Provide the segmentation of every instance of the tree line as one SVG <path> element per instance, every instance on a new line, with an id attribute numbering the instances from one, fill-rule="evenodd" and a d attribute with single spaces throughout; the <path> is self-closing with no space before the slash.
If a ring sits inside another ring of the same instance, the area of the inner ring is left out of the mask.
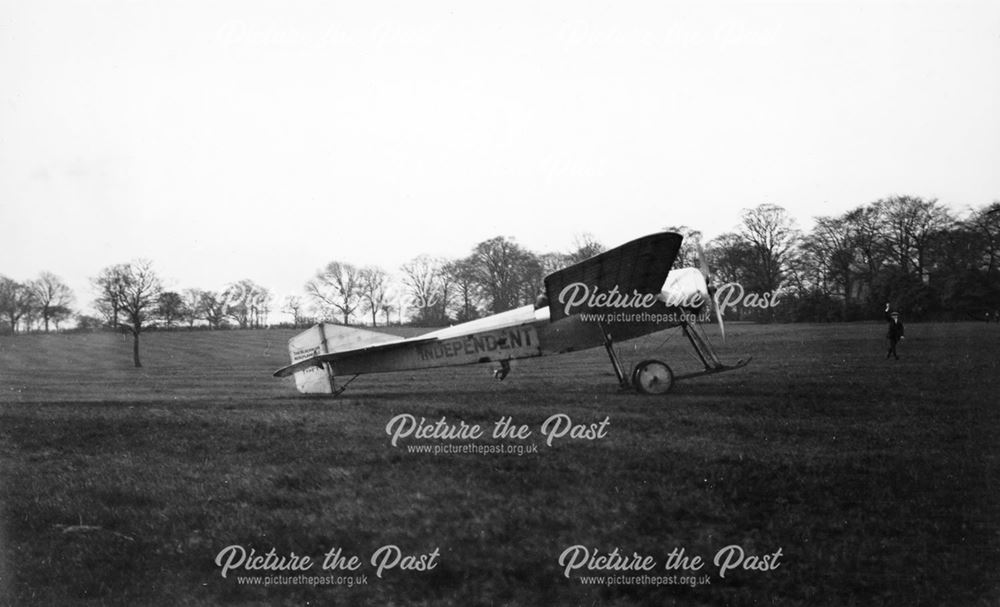
<path id="1" fill-rule="evenodd" d="M 772 321 L 836 321 L 874 318 L 887 300 L 913 319 L 981 318 L 1000 307 L 1000 201 L 974 209 L 960 217 L 938 201 L 909 196 L 893 196 L 866 204 L 839 215 L 817 217 L 813 229 L 804 234 L 784 208 L 770 203 L 743 210 L 736 228 L 704 243 L 699 231 L 686 226 L 663 226 L 686 237 L 674 267 L 708 266 L 711 284 L 738 283 L 748 292 L 778 294 L 780 305 L 763 310 L 735 308 L 735 318 Z M 355 265 L 343 260 L 331 260 L 304 284 L 302 294 L 284 297 L 280 310 L 291 316 L 296 327 L 320 320 L 377 325 L 410 323 L 421 326 L 437 326 L 466 321 L 533 302 L 543 290 L 544 275 L 604 251 L 604 245 L 589 235 L 579 235 L 568 252 L 537 253 L 502 235 L 477 243 L 466 256 L 454 259 L 418 255 L 393 274 L 380 267 Z M 193 288 L 176 291 L 166 290 L 149 261 L 139 260 L 103 268 L 92 280 L 97 316 L 73 312 L 74 294 L 61 279 L 48 271 L 22 283 L 0 275 L 0 321 L 4 332 L 57 329 L 73 319 L 79 329 L 116 328 L 137 335 L 147 328 L 255 328 L 267 326 L 274 307 L 271 291 L 247 278 L 233 283 L 220 292 Z"/>
<path id="2" fill-rule="evenodd" d="M 1000 202 L 983 205 L 960 217 L 940 202 L 911 196 L 892 196 L 860 206 L 839 215 L 817 217 L 812 230 L 804 234 L 797 229 L 794 221 L 781 206 L 766 204 L 743 211 L 738 229 L 713 239 L 707 247 L 710 264 L 719 281 L 738 282 L 749 291 L 781 293 L 783 304 L 765 311 L 744 311 L 754 320 L 813 321 L 846 321 L 876 318 L 887 300 L 913 320 L 954 320 L 994 318 L 1000 306 Z"/>
<path id="3" fill-rule="evenodd" d="M 369 314 L 372 325 L 391 323 L 392 315 L 396 313 L 397 322 L 405 321 L 417 326 L 440 326 L 455 322 L 463 322 L 533 302 L 543 290 L 543 277 L 553 271 L 602 252 L 605 248 L 590 235 L 577 236 L 572 252 L 536 254 L 510 237 L 498 236 L 477 244 L 466 258 L 450 259 L 420 255 L 401 266 L 398 276 L 394 279 L 383 268 L 358 266 L 342 261 L 332 261 L 318 271 L 305 285 L 305 299 L 294 297 L 286 300 L 285 310 L 299 318 L 303 310 L 311 311 L 316 318 L 334 318 L 345 324 Z"/>

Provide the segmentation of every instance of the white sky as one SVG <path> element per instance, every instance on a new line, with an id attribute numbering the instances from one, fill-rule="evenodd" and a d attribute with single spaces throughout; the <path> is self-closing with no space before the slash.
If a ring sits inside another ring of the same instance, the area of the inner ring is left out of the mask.
<path id="1" fill-rule="evenodd" d="M 87 281 L 104 266 L 140 257 L 151 258 L 170 288 L 217 288 L 246 277 L 270 288 L 280 302 L 332 259 L 383 266 L 390 271 L 421 253 L 459 257 L 484 238 L 506 234 L 537 251 L 568 250 L 575 234 L 590 232 L 609 247 L 667 225 L 687 224 L 711 237 L 735 227 L 740 209 L 767 202 L 783 205 L 807 228 L 815 215 L 834 214 L 894 193 L 936 198 L 958 210 L 1000 198 L 1000 2 L 603 3 L 599 2 L 278 2 L 0 1 L 0 274 L 23 281 L 52 270 L 71 284 L 81 305 L 94 298 Z"/>

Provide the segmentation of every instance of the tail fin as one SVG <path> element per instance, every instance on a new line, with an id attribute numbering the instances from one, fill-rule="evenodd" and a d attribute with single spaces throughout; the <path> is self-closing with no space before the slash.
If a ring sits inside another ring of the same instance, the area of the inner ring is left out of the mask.
<path id="1" fill-rule="evenodd" d="M 320 323 L 295 336 L 289 340 L 288 344 L 291 363 L 294 364 L 314 356 L 358 348 L 375 344 L 402 340 L 399 337 L 377 332 L 338 325 Z M 329 394 L 334 392 L 335 371 L 329 363 L 322 366 L 312 366 L 294 373 L 297 389 L 303 393 L 324 393 Z"/>

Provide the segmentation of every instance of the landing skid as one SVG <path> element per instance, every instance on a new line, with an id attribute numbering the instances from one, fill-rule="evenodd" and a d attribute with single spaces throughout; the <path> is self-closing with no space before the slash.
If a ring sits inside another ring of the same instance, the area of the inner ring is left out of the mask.
<path id="1" fill-rule="evenodd" d="M 745 359 L 741 359 L 736 363 L 732 365 L 723 365 L 717 366 L 701 371 L 675 376 L 675 380 L 686 379 L 715 374 L 738 369 L 744 367 L 750 363 L 752 359 L 752 357 Z"/>

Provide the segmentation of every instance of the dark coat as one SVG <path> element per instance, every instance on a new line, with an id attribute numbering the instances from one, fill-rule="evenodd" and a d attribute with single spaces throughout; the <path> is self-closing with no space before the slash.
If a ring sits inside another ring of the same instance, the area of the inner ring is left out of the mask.
<path id="1" fill-rule="evenodd" d="M 889 312 L 886 312 L 886 318 L 889 322 L 887 338 L 893 342 L 897 341 L 904 336 L 904 327 L 898 316 L 893 317 Z"/>

